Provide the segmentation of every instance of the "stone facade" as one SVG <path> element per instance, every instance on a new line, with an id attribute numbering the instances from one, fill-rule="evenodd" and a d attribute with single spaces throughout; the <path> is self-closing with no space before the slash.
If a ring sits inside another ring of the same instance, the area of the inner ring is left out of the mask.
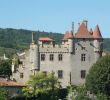
<path id="1" fill-rule="evenodd" d="M 102 48 L 102 39 L 103 41 L 98 25 L 93 32 L 92 31 L 88 31 L 87 24 L 88 23 L 83 22 L 82 23 L 79 27 L 77 33 L 74 33 L 74 24 L 72 24 L 72 28 L 71 32 L 66 32 L 62 41 L 61 45 L 59 45 L 55 44 L 55 41 L 47 37 L 38 39 L 37 42 L 34 42 L 32 33 L 32 42 L 30 45 L 30 49 L 21 54 L 18 54 L 19 59 L 21 63 L 19 66 L 16 66 L 15 63 L 12 63 L 12 71 L 13 73 L 12 78 L 16 80 L 16 81 L 20 83 L 24 83 L 27 81 L 28 81 L 30 75 L 34 75 L 38 72 L 42 72 L 46 73 L 51 72 L 49 73 L 54 72 L 56 77 L 58 77 L 60 82 L 61 82 L 63 87 L 65 87 L 71 84 L 72 85 L 77 85 L 84 84 L 85 82 L 85 78 L 91 66 L 101 57 L 103 49 Z"/>

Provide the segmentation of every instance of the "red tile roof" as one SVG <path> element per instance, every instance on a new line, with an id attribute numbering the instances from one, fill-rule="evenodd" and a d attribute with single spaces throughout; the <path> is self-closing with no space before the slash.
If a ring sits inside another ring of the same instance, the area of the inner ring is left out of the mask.
<path id="1" fill-rule="evenodd" d="M 71 32 L 66 31 L 64 35 L 64 36 L 63 40 L 71 38 L 74 38 L 73 33 Z"/>
<path id="2" fill-rule="evenodd" d="M 98 25 L 97 25 L 94 30 L 93 33 L 93 37 L 96 38 L 102 38 L 102 36 Z"/>
<path id="3" fill-rule="evenodd" d="M 40 37 L 39 40 L 42 41 L 52 41 L 54 40 L 48 37 Z"/>
<path id="4" fill-rule="evenodd" d="M 93 37 L 89 32 L 85 24 L 83 23 L 79 26 L 78 31 L 75 35 L 75 38 L 93 38 Z"/>
<path id="5" fill-rule="evenodd" d="M 0 86 L 26 86 L 23 84 L 19 84 L 16 82 L 10 80 L 6 81 L 8 80 L 0 80 Z"/>

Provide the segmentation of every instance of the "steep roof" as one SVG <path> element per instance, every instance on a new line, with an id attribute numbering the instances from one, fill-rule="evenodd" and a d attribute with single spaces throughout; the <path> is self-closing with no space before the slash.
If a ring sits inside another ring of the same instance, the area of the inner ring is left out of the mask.
<path id="1" fill-rule="evenodd" d="M 102 38 L 102 36 L 98 25 L 97 25 L 94 30 L 93 33 L 93 37 L 96 38 Z"/>
<path id="2" fill-rule="evenodd" d="M 41 37 L 40 36 L 39 41 L 54 41 L 54 40 L 48 37 Z"/>
<path id="3" fill-rule="evenodd" d="M 93 38 L 93 37 L 89 32 L 85 24 L 83 22 L 79 27 L 77 33 L 75 34 L 75 38 Z"/>
<path id="4" fill-rule="evenodd" d="M 65 40 L 70 38 L 74 38 L 73 33 L 68 31 L 66 31 L 64 35 L 63 40 Z"/>

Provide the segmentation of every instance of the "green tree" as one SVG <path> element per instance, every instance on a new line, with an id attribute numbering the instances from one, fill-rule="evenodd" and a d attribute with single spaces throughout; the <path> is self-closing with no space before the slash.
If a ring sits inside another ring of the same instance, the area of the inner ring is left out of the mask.
<path id="1" fill-rule="evenodd" d="M 105 94 L 101 93 L 97 93 L 96 98 L 96 100 L 108 100 L 108 98 Z"/>
<path id="2" fill-rule="evenodd" d="M 4 77 L 8 77 L 9 78 L 12 73 L 11 70 L 11 61 L 9 60 L 1 60 L 0 63 L 0 76 Z"/>
<path id="3" fill-rule="evenodd" d="M 24 95 L 27 97 L 36 97 L 41 100 L 45 99 L 50 100 L 51 99 L 52 100 L 56 100 L 57 98 L 57 91 L 59 90 L 60 86 L 60 85 L 57 78 L 55 77 L 53 73 L 45 75 L 44 73 L 39 73 L 34 76 L 30 76 L 30 78 L 28 82 L 27 81 L 27 86 L 23 89 Z M 47 98 L 48 96 L 49 98 L 50 99 Z"/>
<path id="4" fill-rule="evenodd" d="M 91 93 L 89 93 L 91 92 L 87 90 L 86 86 L 82 85 L 84 86 L 71 87 L 72 90 L 69 94 L 67 98 L 67 100 L 69 99 L 70 100 L 108 100 L 106 95 L 102 93 L 98 92 L 97 94 Z"/>
<path id="5" fill-rule="evenodd" d="M 85 86 L 80 86 L 76 88 L 76 95 L 74 99 L 72 100 L 90 100 L 89 96 L 87 94 L 87 90 Z"/>
<path id="6" fill-rule="evenodd" d="M 108 56 L 103 57 L 96 62 L 91 68 L 88 75 L 87 76 L 86 81 L 86 85 L 87 89 L 93 93 L 97 94 L 98 92 L 101 93 L 105 94 L 109 96 L 110 94 L 110 55 L 106 55 Z"/>
<path id="7" fill-rule="evenodd" d="M 0 87 L 0 100 L 7 100 L 8 93 L 5 89 Z"/>

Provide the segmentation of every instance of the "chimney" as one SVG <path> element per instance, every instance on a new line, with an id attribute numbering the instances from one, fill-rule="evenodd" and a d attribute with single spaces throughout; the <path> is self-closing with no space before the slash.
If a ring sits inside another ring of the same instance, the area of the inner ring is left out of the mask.
<path id="1" fill-rule="evenodd" d="M 73 34 L 74 32 L 74 22 L 72 22 L 72 29 L 71 30 Z"/>
<path id="2" fill-rule="evenodd" d="M 93 31 L 91 27 L 90 30 L 90 34 L 93 35 Z"/>
<path id="3" fill-rule="evenodd" d="M 78 29 L 80 26 L 80 21 L 78 24 Z"/>
<path id="4" fill-rule="evenodd" d="M 83 20 L 83 22 L 87 28 L 88 21 L 87 20 Z"/>
<path id="5" fill-rule="evenodd" d="M 34 43 L 34 32 L 32 32 L 32 43 Z"/>

